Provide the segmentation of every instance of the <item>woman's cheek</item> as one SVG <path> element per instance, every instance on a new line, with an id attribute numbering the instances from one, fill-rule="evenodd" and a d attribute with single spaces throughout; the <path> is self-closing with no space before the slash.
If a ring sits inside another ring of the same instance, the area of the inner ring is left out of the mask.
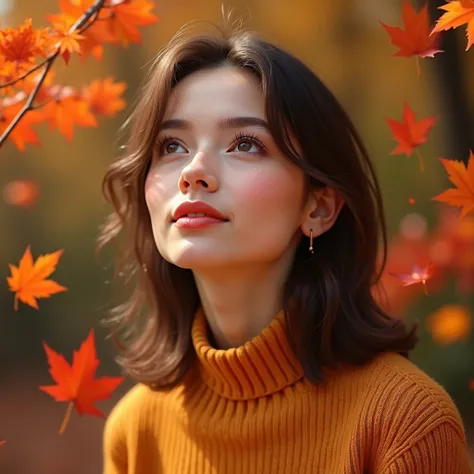
<path id="1" fill-rule="evenodd" d="M 288 203 L 288 199 L 295 200 L 297 197 L 295 186 L 290 177 L 283 173 L 279 172 L 270 172 L 261 169 L 257 169 L 246 176 L 245 183 L 240 187 L 239 199 L 242 203 L 246 202 L 253 207 L 255 206 L 259 208 L 266 206 L 270 206 L 274 209 L 278 209 L 278 203 Z"/>
<path id="2" fill-rule="evenodd" d="M 150 210 L 156 210 L 163 201 L 163 184 L 162 180 L 160 176 L 156 171 L 150 170 L 145 182 L 145 199 L 148 206 Z"/>

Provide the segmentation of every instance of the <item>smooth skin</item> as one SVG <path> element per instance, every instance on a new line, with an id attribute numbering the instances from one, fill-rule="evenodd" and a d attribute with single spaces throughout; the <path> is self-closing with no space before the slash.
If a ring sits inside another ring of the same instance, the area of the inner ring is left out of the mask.
<path id="1" fill-rule="evenodd" d="M 304 200 L 304 173 L 285 159 L 269 132 L 256 124 L 222 129 L 219 125 L 220 119 L 232 117 L 256 117 L 266 121 L 264 99 L 257 79 L 246 71 L 228 65 L 194 72 L 176 86 L 168 103 L 163 121 L 181 119 L 189 122 L 189 128 L 161 129 L 156 140 L 162 143 L 155 150 L 145 185 L 145 196 L 157 249 L 166 260 L 180 267 L 192 270 L 203 307 L 211 329 L 216 348 L 224 349 L 240 346 L 260 333 L 271 321 L 281 308 L 282 289 L 290 269 L 298 243 L 303 235 L 309 236 L 312 228 L 314 247 L 318 245 L 317 236 L 327 231 L 335 222 L 343 204 L 342 198 L 331 187 L 313 192 L 308 199 Z M 211 205 L 227 217 L 230 221 L 200 229 L 181 229 L 172 224 L 172 213 L 179 203 L 200 200 Z M 236 139 L 239 133 L 250 137 Z"/>

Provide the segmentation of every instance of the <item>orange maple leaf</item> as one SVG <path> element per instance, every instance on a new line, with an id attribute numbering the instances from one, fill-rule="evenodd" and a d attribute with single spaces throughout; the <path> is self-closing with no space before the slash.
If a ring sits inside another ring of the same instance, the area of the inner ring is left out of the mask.
<path id="1" fill-rule="evenodd" d="M 389 126 L 393 136 L 400 144 L 391 152 L 391 155 L 400 154 L 404 154 L 408 157 L 416 150 L 419 160 L 420 170 L 423 171 L 424 167 L 423 161 L 417 147 L 426 142 L 428 134 L 438 118 L 432 117 L 426 117 L 417 122 L 413 111 L 405 101 L 404 105 L 403 118 L 403 122 L 398 122 L 388 118 L 385 119 Z"/>
<path id="2" fill-rule="evenodd" d="M 41 110 L 33 110 L 26 113 L 13 129 L 9 136 L 19 151 L 24 151 L 27 144 L 39 145 L 40 141 L 38 135 L 31 127 L 36 124 L 41 123 L 44 119 Z M 6 98 L 0 102 L 0 135 L 5 131 L 26 103 L 26 95 L 20 92 L 16 97 Z"/>
<path id="3" fill-rule="evenodd" d="M 393 276 L 400 280 L 403 286 L 407 286 L 418 283 L 422 283 L 424 287 L 425 294 L 428 294 L 426 287 L 426 281 L 432 277 L 434 272 L 434 266 L 431 262 L 430 264 L 422 269 L 418 265 L 414 264 L 412 268 L 412 272 L 408 274 L 400 274 L 389 272 L 388 273 Z"/>
<path id="4" fill-rule="evenodd" d="M 33 264 L 33 261 L 30 246 L 28 245 L 21 259 L 18 267 L 10 264 L 11 277 L 6 278 L 11 291 L 15 292 L 14 309 L 18 311 L 18 300 L 38 310 L 37 298 L 49 297 L 53 294 L 68 290 L 54 281 L 44 279 L 52 274 L 55 269 L 63 250 L 59 250 L 55 252 L 39 256 Z"/>
<path id="5" fill-rule="evenodd" d="M 122 42 L 125 47 L 129 42 L 140 43 L 141 39 L 140 33 L 137 26 L 146 26 L 157 22 L 158 18 L 150 12 L 156 5 L 148 0 L 110 0 L 107 5 L 112 11 L 110 15 L 108 24 L 113 35 Z"/>
<path id="6" fill-rule="evenodd" d="M 466 52 L 474 43 L 474 0 L 458 0 L 454 1 L 451 1 L 439 7 L 439 9 L 446 11 L 437 21 L 435 26 L 432 31 L 432 34 L 445 30 L 458 27 L 467 24 L 467 43 Z"/>
<path id="7" fill-rule="evenodd" d="M 97 60 L 102 59 L 103 50 L 102 43 L 116 43 L 118 40 L 110 30 L 108 23 L 109 18 L 111 15 L 109 8 L 103 8 L 98 13 L 97 20 L 92 23 L 83 34 L 84 37 L 81 42 L 81 46 L 80 57 L 84 59 L 90 54 Z M 60 23 L 68 24 L 72 26 L 78 18 L 82 16 L 92 5 L 95 2 L 92 0 L 60 0 L 59 5 L 61 13 L 53 15 L 47 15 L 47 19 L 53 24 Z"/>
<path id="8" fill-rule="evenodd" d="M 467 167 L 463 162 L 454 160 L 440 159 L 445 168 L 449 179 L 456 187 L 446 190 L 431 199 L 434 200 L 447 203 L 453 206 L 462 208 L 460 219 L 462 219 L 470 212 L 474 210 L 474 154 L 471 149 Z"/>
<path id="9" fill-rule="evenodd" d="M 27 18 L 22 25 L 16 29 L 9 27 L 0 31 L 0 55 L 4 57 L 7 61 L 14 63 L 18 66 L 17 73 L 22 73 L 29 69 L 35 62 L 36 56 L 40 55 L 44 55 L 43 46 L 44 31 L 40 30 L 36 31 L 33 27 L 31 18 Z"/>
<path id="10" fill-rule="evenodd" d="M 50 125 L 50 130 L 57 128 L 62 135 L 71 142 L 74 132 L 74 125 L 86 127 L 97 127 L 98 123 L 95 117 L 91 112 L 89 108 L 89 104 L 83 99 L 71 88 L 58 86 L 58 92 L 51 91 L 51 95 L 56 99 L 50 101 L 44 105 L 42 111 Z"/>
<path id="11" fill-rule="evenodd" d="M 402 13 L 405 30 L 398 27 L 389 26 L 380 22 L 391 38 L 391 43 L 400 48 L 394 55 L 398 57 L 407 57 L 416 56 L 418 72 L 419 76 L 421 73 L 418 58 L 434 57 L 434 55 L 443 51 L 438 49 L 439 39 L 439 34 L 434 34 L 430 36 L 430 22 L 428 12 L 428 3 L 418 12 L 410 5 L 409 0 L 405 0 Z"/>
<path id="12" fill-rule="evenodd" d="M 109 77 L 103 80 L 94 80 L 87 86 L 83 90 L 82 96 L 89 105 L 90 110 L 97 115 L 103 115 L 111 117 L 124 108 L 126 104 L 124 100 L 120 97 L 128 85 L 124 82 L 113 83 L 113 78 Z"/>
<path id="13" fill-rule="evenodd" d="M 78 351 L 74 351 L 72 366 L 68 363 L 62 355 L 55 352 L 43 341 L 43 346 L 46 352 L 50 368 L 49 372 L 57 385 L 38 387 L 43 391 L 47 393 L 57 401 L 70 401 L 63 423 L 58 432 L 63 433 L 69 420 L 74 405 L 79 415 L 88 414 L 100 417 L 105 417 L 93 404 L 97 401 L 110 398 L 111 394 L 125 378 L 123 377 L 102 377 L 94 379 L 97 368 L 100 363 L 96 353 L 94 333 L 92 329 Z"/>
<path id="14" fill-rule="evenodd" d="M 56 42 L 55 46 L 59 48 L 59 51 L 66 63 L 68 65 L 71 53 L 80 53 L 81 51 L 80 41 L 86 38 L 77 31 L 71 31 L 72 24 L 68 19 L 63 17 L 62 21 L 53 23 L 54 29 L 54 38 Z"/>

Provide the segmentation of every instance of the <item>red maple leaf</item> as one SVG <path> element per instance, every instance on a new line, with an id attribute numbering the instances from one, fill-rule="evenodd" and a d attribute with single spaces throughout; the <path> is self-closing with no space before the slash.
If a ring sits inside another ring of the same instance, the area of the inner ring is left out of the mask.
<path id="1" fill-rule="evenodd" d="M 403 118 L 403 122 L 398 122 L 389 118 L 385 119 L 389 126 L 393 136 L 400 144 L 391 152 L 391 155 L 400 154 L 406 154 L 407 158 L 411 155 L 416 148 L 421 171 L 424 170 L 423 160 L 417 149 L 417 147 L 426 142 L 428 134 L 438 118 L 432 117 L 426 117 L 417 122 L 413 111 L 405 101 L 404 105 Z"/>
<path id="2" fill-rule="evenodd" d="M 380 22 L 391 37 L 391 43 L 400 48 L 394 55 L 398 57 L 409 57 L 416 56 L 419 76 L 421 74 L 419 64 L 418 58 L 434 57 L 434 55 L 443 51 L 438 49 L 439 39 L 439 33 L 430 35 L 431 31 L 427 4 L 417 13 L 415 9 L 410 5 L 409 0 L 405 0 L 402 13 L 405 30 L 398 27 L 389 26 Z"/>
<path id="3" fill-rule="evenodd" d="M 57 385 L 47 386 L 40 386 L 39 388 L 50 395 L 57 401 L 70 401 L 66 415 L 59 431 L 63 434 L 74 406 L 80 415 L 88 414 L 100 417 L 105 417 L 94 405 L 96 401 L 110 398 L 111 394 L 124 379 L 124 377 L 103 377 L 94 379 L 97 368 L 100 362 L 97 358 L 95 344 L 94 333 L 92 329 L 78 351 L 74 351 L 72 367 L 62 355 L 55 352 L 43 341 L 43 346 L 46 352 L 52 378 L 56 381 Z"/>

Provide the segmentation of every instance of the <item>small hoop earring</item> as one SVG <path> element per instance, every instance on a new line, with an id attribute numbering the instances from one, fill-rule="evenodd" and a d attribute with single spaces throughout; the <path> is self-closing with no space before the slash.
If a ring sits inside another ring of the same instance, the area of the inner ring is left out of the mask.
<path id="1" fill-rule="evenodd" d="M 312 254 L 314 254 L 313 243 L 313 238 L 312 229 L 310 229 L 310 239 L 309 252 Z"/>

